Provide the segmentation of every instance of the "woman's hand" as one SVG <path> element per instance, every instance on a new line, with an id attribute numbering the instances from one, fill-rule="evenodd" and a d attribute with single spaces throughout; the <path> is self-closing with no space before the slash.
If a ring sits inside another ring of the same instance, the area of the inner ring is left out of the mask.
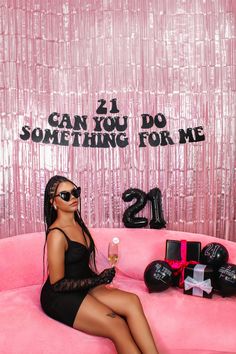
<path id="1" fill-rule="evenodd" d="M 111 267 L 113 268 L 109 268 L 104 270 L 99 274 L 99 278 L 103 281 L 108 284 L 111 283 L 115 275 L 116 271 L 115 272 L 115 267 Z"/>

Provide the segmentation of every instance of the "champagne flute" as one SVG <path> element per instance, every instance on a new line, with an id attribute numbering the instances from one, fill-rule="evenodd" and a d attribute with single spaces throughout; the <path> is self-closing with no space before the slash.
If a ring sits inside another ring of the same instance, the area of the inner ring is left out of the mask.
<path id="1" fill-rule="evenodd" d="M 113 267 L 117 264 L 118 260 L 118 250 L 119 238 L 117 237 L 115 237 L 109 242 L 108 247 L 108 260 L 111 266 L 112 267 Z M 110 284 L 110 287 L 114 286 L 113 285 L 113 280 Z"/>

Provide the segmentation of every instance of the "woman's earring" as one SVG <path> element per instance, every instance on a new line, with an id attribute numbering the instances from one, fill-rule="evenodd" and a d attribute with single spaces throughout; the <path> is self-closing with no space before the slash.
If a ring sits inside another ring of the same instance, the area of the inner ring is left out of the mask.
<path id="1" fill-rule="evenodd" d="M 54 209 L 57 210 L 57 206 L 55 205 L 54 204 Z"/>

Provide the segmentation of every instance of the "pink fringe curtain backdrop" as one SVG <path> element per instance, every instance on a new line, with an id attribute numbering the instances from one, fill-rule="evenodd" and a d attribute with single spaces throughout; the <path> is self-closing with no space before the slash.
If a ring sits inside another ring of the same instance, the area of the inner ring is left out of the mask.
<path id="1" fill-rule="evenodd" d="M 5 237 L 28 232 L 43 230 L 43 193 L 47 181 L 53 174 L 63 174 L 82 186 L 82 214 L 89 227 L 123 227 L 122 216 L 129 204 L 122 201 L 122 193 L 129 188 L 139 188 L 146 192 L 157 186 L 162 192 L 164 213 L 168 229 L 203 233 L 235 241 L 235 157 L 236 79 L 236 2 L 232 0 L 87 0 L 0 0 L 0 92 L 1 132 L 0 175 L 0 236 Z M 74 115 L 87 115 L 87 132 L 93 132 L 98 100 L 103 99 L 108 102 L 116 97 L 120 117 L 128 116 L 128 125 L 126 133 L 130 143 L 124 148 L 99 148 L 53 145 L 21 139 L 22 127 L 26 125 L 32 128 L 51 129 L 47 117 L 53 112 L 70 115 L 72 122 Z M 145 130 L 141 128 L 141 116 L 144 112 L 154 116 L 158 113 L 163 113 L 168 121 L 165 128 L 173 139 L 181 128 L 203 126 L 205 141 L 193 143 L 139 147 L 139 131 L 158 132 L 162 130 L 154 126 Z M 150 202 L 140 214 L 151 219 Z"/>

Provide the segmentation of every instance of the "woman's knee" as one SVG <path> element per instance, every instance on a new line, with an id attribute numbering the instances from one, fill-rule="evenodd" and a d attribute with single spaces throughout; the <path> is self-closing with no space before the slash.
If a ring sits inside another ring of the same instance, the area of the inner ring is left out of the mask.
<path id="1" fill-rule="evenodd" d="M 114 341 L 121 338 L 129 332 L 129 330 L 128 326 L 126 322 L 122 317 L 117 314 L 116 314 L 113 312 L 112 312 L 106 316 L 111 316 L 112 320 L 113 321 L 110 321 L 106 322 L 107 332 L 107 337 Z"/>
<path id="2" fill-rule="evenodd" d="M 141 302 L 139 298 L 136 294 L 130 293 L 127 300 L 127 310 L 130 314 L 130 312 L 143 311 Z"/>
<path id="3" fill-rule="evenodd" d="M 135 293 L 130 293 L 128 297 L 128 302 L 129 306 L 142 307 L 140 300 L 138 296 L 139 295 L 133 294 Z"/>
<path id="4" fill-rule="evenodd" d="M 122 353 L 126 353 L 141 354 L 141 353 L 136 344 L 134 341 L 127 323 L 123 318 L 118 315 L 117 316 L 115 322 L 114 320 L 114 325 L 109 327 L 109 334 L 107 334 L 107 336 L 114 344 L 117 350 L 117 352 Z"/>

